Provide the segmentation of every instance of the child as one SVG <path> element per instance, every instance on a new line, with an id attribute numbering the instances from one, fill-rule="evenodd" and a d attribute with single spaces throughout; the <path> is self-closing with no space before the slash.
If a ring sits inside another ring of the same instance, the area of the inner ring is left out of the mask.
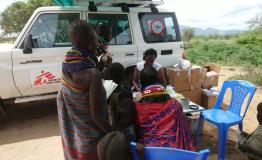
<path id="1" fill-rule="evenodd" d="M 257 119 L 259 123 L 258 127 L 253 131 L 253 133 L 248 136 L 244 140 L 240 145 L 240 149 L 247 154 L 250 160 L 261 160 L 262 158 L 262 102 L 260 102 L 257 107 L 257 111 L 258 111 L 257 115 Z"/>
<path id="2" fill-rule="evenodd" d="M 130 142 L 123 133 L 116 131 L 114 131 L 109 133 L 100 140 L 97 146 L 97 148 L 98 156 L 99 160 L 133 160 L 132 155 L 130 147 Z M 140 160 L 144 160 L 144 147 L 142 144 L 138 143 L 137 143 L 136 147 L 136 151 L 138 154 Z"/>
<path id="3" fill-rule="evenodd" d="M 120 132 L 116 131 L 114 131 L 109 133 L 100 140 L 97 146 L 97 151 L 99 160 L 132 160 L 132 155 L 131 157 L 129 143 L 124 134 Z"/>
<path id="4" fill-rule="evenodd" d="M 110 112 L 112 116 L 112 128 L 125 134 L 125 135 L 129 141 L 136 141 L 135 126 L 135 112 L 136 114 L 135 107 L 133 101 L 133 99 L 129 98 L 121 98 L 121 95 L 117 94 L 115 94 L 110 104 Z"/>
<path id="5" fill-rule="evenodd" d="M 111 64 L 110 64 L 107 69 L 106 79 L 111 80 L 118 84 L 117 88 L 115 89 L 109 99 L 109 119 L 114 129 L 115 130 L 123 132 L 127 136 L 129 140 L 131 140 L 135 141 L 135 130 L 134 126 L 135 122 L 135 113 L 136 113 L 131 90 L 128 87 L 124 86 L 122 82 L 124 77 L 125 72 L 124 67 L 122 64 L 115 62 Z"/>

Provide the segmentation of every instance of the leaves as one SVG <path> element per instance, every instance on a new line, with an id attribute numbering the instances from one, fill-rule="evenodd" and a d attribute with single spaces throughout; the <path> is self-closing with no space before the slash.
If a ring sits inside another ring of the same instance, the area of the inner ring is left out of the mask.
<path id="1" fill-rule="evenodd" d="M 21 31 L 25 24 L 28 20 L 35 9 L 41 6 L 51 5 L 52 4 L 52 0 L 30 0 L 26 3 L 21 1 L 17 1 L 13 3 L 2 12 L 0 16 L 0 24 L 2 29 L 4 30 L 5 34 L 10 34 L 10 33 L 14 34 L 18 34 Z"/>
<path id="2" fill-rule="evenodd" d="M 190 46 L 190 42 L 193 37 L 194 37 L 194 29 L 192 28 L 187 28 L 183 30 L 182 34 L 182 38 L 184 42 L 186 48 L 188 48 Z"/>

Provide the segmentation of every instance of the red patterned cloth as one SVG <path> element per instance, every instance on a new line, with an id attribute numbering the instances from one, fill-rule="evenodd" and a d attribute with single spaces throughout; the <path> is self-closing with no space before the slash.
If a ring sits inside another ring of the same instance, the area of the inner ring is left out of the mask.
<path id="1" fill-rule="evenodd" d="M 146 146 L 169 147 L 188 150 L 195 151 L 195 150 L 189 127 L 181 105 L 177 100 L 173 99 L 169 99 L 169 100 L 163 103 L 149 102 L 136 102 L 137 116 L 136 120 L 139 130 L 140 135 L 139 142 Z M 153 94 L 151 92 L 147 94 Z M 157 89 L 154 88 L 152 91 Z M 162 90 L 158 90 L 162 92 Z"/>

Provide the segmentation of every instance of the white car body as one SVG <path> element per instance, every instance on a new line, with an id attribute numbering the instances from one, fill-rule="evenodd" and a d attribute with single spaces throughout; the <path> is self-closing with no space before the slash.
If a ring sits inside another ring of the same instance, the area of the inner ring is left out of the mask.
<path id="1" fill-rule="evenodd" d="M 82 19 L 89 21 L 89 15 L 94 14 L 109 14 L 115 15 L 120 14 L 124 17 L 128 17 L 129 32 L 130 44 L 113 45 L 109 45 L 109 52 L 113 54 L 113 61 L 122 63 L 126 68 L 135 66 L 137 62 L 142 61 L 143 53 L 146 49 L 153 48 L 159 52 L 156 61 L 164 66 L 171 66 L 178 62 L 181 57 L 183 52 L 181 39 L 177 22 L 174 13 L 170 12 L 166 12 L 173 16 L 176 29 L 176 33 L 178 38 L 176 41 L 156 43 L 149 43 L 145 42 L 141 25 L 139 18 L 139 14 L 144 13 L 151 13 L 151 9 L 143 7 L 130 7 L 128 12 L 122 12 L 121 7 L 97 7 L 97 11 L 95 12 L 88 11 L 88 7 L 41 7 L 36 10 L 28 21 L 15 42 L 12 46 L 5 45 L 5 47 L 0 46 L 0 71 L 1 75 L 0 80 L 1 85 L 0 90 L 0 97 L 2 100 L 56 93 L 60 84 L 61 68 L 62 62 L 67 50 L 71 49 L 71 46 L 47 47 L 38 47 L 32 48 L 32 52 L 26 54 L 23 52 L 25 40 L 27 36 L 31 31 L 33 34 L 33 26 L 39 23 L 40 25 L 49 19 L 38 20 L 40 16 L 43 17 L 50 15 L 57 18 L 56 14 L 59 15 L 75 13 Z M 50 35 L 53 39 L 55 37 L 52 33 L 53 28 L 46 29 L 45 35 L 35 36 L 37 46 L 41 41 L 41 37 L 46 36 L 46 32 L 50 31 Z M 120 33 L 113 38 L 119 38 L 123 41 L 126 41 L 120 36 L 125 36 L 125 33 Z M 43 44 L 49 45 L 48 37 Z M 39 29 L 46 26 L 38 25 Z M 54 26 L 59 29 L 58 24 Z M 166 13 L 160 10 L 159 13 Z M 63 43 L 58 43 L 58 45 L 63 45 Z M 170 30 L 175 29 L 172 26 Z M 121 21 L 116 21 L 120 24 Z M 56 46 L 55 41 L 53 46 Z M 53 25 L 51 20 L 50 24 Z"/>

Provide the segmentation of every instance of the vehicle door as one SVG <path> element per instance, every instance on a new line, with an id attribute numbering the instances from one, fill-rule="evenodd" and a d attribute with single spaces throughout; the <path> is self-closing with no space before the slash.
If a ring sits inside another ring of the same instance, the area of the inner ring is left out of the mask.
<path id="1" fill-rule="evenodd" d="M 48 93 L 57 92 L 60 83 L 61 71 L 61 65 L 65 54 L 68 49 L 72 46 L 69 39 L 68 31 L 68 27 L 71 22 L 75 20 L 80 19 L 80 12 L 75 11 L 71 13 L 66 12 L 42 13 L 40 12 L 32 22 L 26 31 L 21 42 L 17 48 L 13 50 L 12 54 L 13 64 L 13 74 L 15 83 L 17 87 L 23 96 L 35 95 Z M 32 51 L 27 52 L 23 52 L 24 44 L 27 39 L 28 35 L 31 35 Z"/>
<path id="2" fill-rule="evenodd" d="M 104 23 L 112 27 L 112 38 L 110 42 L 109 43 L 109 49 L 108 47 L 109 52 L 113 55 L 113 61 L 122 63 L 125 67 L 128 67 L 136 64 L 137 62 L 137 48 L 132 35 L 132 31 L 130 23 L 129 16 L 127 13 L 102 13 L 97 12 L 93 13 L 88 13 L 88 21 L 93 24 L 96 25 L 99 23 Z"/>

